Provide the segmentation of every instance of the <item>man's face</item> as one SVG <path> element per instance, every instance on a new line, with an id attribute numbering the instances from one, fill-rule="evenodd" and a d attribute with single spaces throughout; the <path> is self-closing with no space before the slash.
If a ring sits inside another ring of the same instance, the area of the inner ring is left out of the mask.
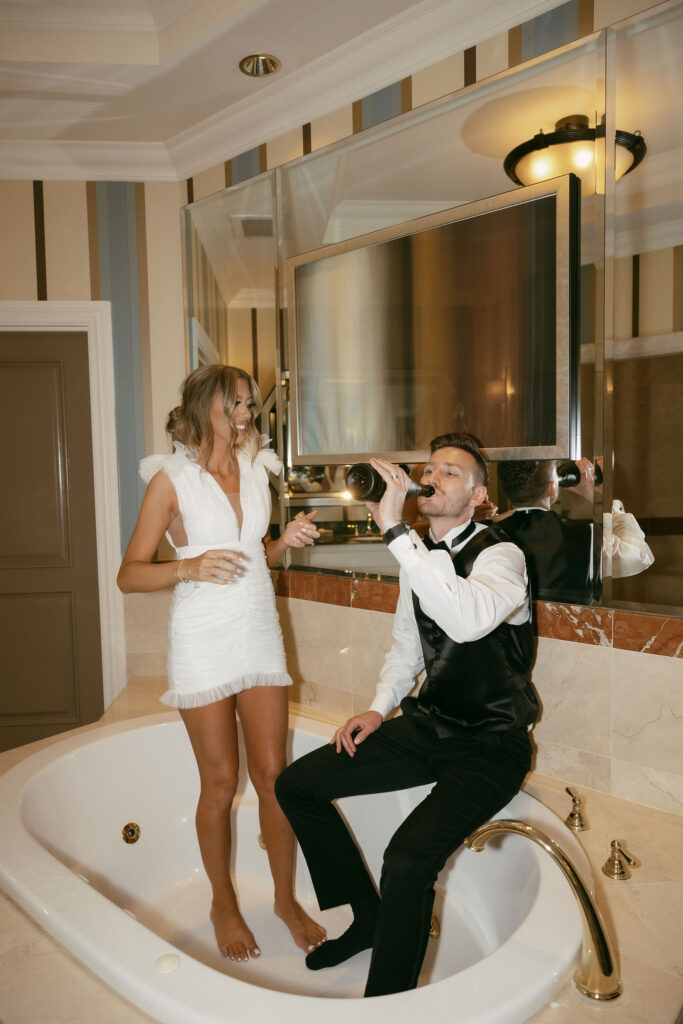
<path id="1" fill-rule="evenodd" d="M 430 519 L 442 519 L 453 520 L 453 525 L 457 525 L 469 519 L 475 507 L 486 500 L 486 486 L 478 484 L 478 466 L 472 455 L 462 449 L 449 447 L 436 450 L 424 468 L 420 483 L 432 485 L 435 489 L 435 494 L 428 498 L 422 497 L 418 499 L 418 511 Z"/>

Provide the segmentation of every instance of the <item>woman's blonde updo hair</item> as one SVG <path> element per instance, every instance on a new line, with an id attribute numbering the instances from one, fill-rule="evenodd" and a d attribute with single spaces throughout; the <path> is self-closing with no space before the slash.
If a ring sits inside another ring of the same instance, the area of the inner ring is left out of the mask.
<path id="1" fill-rule="evenodd" d="M 205 465 L 211 453 L 213 444 L 213 431 L 210 420 L 211 406 L 216 393 L 222 394 L 225 414 L 233 426 L 234 434 L 232 445 L 233 453 L 237 444 L 237 430 L 234 426 L 233 416 L 237 395 L 237 384 L 240 379 L 246 380 L 253 403 L 252 418 L 246 427 L 246 436 L 240 447 L 249 453 L 253 460 L 261 447 L 261 437 L 254 420 L 263 406 L 258 386 L 250 374 L 239 368 L 223 364 L 210 364 L 194 370 L 184 381 L 181 390 L 181 404 L 170 411 L 165 429 L 173 441 L 178 441 L 195 451 L 201 464 Z"/>

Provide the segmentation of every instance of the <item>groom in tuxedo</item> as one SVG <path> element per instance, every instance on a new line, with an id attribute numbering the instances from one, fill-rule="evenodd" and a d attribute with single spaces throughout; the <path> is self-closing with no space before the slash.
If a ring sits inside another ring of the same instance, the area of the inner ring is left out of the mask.
<path id="1" fill-rule="evenodd" d="M 350 718 L 326 745 L 289 765 L 276 782 L 276 794 L 296 834 L 306 859 L 321 910 L 350 903 L 354 921 L 340 937 L 328 940 L 305 958 L 312 971 L 334 966 L 365 949 L 373 949 L 365 996 L 388 994 L 416 987 L 426 948 L 437 875 L 451 855 L 472 831 L 498 812 L 518 791 L 530 766 L 529 729 L 537 716 L 538 704 L 529 680 L 534 645 L 524 555 L 493 526 L 473 522 L 474 509 L 487 499 L 488 464 L 474 436 L 456 432 L 435 438 L 420 483 L 433 485 L 434 494 L 418 499 L 418 511 L 429 520 L 429 535 L 422 541 L 401 519 L 409 478 L 401 469 L 379 458 L 371 461 L 388 486 L 380 502 L 367 504 L 400 568 L 400 592 L 393 630 L 393 643 L 382 668 L 376 695 L 368 711 Z M 334 798 L 408 788 L 431 783 L 434 787 L 395 832 L 384 854 L 379 895 L 347 828 L 332 803 Z M 416 697 L 408 696 L 422 668 L 427 675 Z M 399 705 L 403 714 L 385 720 Z"/>

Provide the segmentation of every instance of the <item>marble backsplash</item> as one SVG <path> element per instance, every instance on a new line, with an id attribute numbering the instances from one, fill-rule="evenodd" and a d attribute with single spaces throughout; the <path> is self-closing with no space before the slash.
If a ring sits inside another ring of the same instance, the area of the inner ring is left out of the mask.
<path id="1" fill-rule="evenodd" d="M 533 733 L 536 747 L 535 769 L 542 774 L 683 816 L 683 620 L 602 608 L 540 603 L 534 605 L 538 648 L 532 678 L 543 710 Z M 320 712 L 348 715 L 365 710 L 372 698 L 384 655 L 391 642 L 391 629 L 398 591 L 396 584 L 309 573 L 278 571 L 273 573 L 289 668 L 293 681 L 291 700 Z M 128 677 L 164 674 L 170 590 L 149 594 L 132 594 L 125 597 Z"/>

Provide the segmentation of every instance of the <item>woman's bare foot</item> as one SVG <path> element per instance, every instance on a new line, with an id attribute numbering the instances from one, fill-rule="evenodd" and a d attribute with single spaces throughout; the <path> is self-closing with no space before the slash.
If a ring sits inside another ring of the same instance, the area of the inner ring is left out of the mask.
<path id="1" fill-rule="evenodd" d="M 324 943 L 327 937 L 326 930 L 307 914 L 295 899 L 285 904 L 274 903 L 274 912 L 287 926 L 296 944 L 304 951 L 310 952 Z"/>
<path id="2" fill-rule="evenodd" d="M 259 958 L 261 952 L 252 933 L 234 904 L 220 904 L 214 901 L 211 908 L 210 917 L 214 927 L 218 947 L 223 956 L 232 960 L 246 962 L 251 957 Z"/>

